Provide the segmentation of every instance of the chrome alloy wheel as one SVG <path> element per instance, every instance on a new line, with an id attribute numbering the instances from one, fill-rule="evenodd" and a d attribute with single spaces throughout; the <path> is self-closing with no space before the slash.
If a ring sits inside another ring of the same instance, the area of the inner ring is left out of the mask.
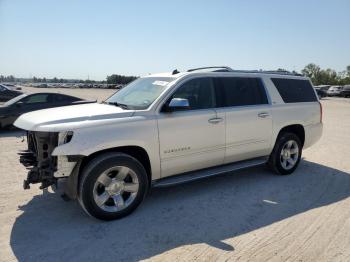
<path id="1" fill-rule="evenodd" d="M 280 160 L 281 164 L 284 169 L 288 170 L 294 167 L 298 160 L 299 154 L 299 148 L 297 142 L 293 140 L 289 140 L 283 145 L 280 156 Z"/>
<path id="2" fill-rule="evenodd" d="M 120 211 L 126 208 L 133 202 L 137 195 L 139 188 L 139 183 L 138 178 L 135 172 L 129 168 L 124 166 L 116 166 L 106 170 L 99 176 L 94 185 L 93 194 L 94 200 L 97 205 L 102 209 L 107 212 L 113 212 Z"/>

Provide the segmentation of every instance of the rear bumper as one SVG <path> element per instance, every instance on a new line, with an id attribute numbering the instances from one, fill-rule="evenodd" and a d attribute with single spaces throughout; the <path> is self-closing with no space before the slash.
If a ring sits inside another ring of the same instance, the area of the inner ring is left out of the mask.
<path id="1" fill-rule="evenodd" d="M 322 123 L 319 123 L 310 125 L 304 127 L 305 129 L 305 136 L 304 149 L 309 147 L 313 145 L 320 140 L 323 130 L 323 125 Z"/>

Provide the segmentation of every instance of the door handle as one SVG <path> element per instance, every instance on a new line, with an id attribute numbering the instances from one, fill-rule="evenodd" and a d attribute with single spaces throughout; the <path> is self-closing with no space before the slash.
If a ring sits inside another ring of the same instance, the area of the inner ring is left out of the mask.
<path id="1" fill-rule="evenodd" d="M 214 117 L 216 118 L 212 118 L 207 121 L 212 124 L 216 124 L 224 120 L 222 119 L 224 118 Z"/>
<path id="2" fill-rule="evenodd" d="M 262 112 L 258 114 L 258 117 L 263 118 L 265 118 L 269 116 L 269 113 L 265 112 Z"/>

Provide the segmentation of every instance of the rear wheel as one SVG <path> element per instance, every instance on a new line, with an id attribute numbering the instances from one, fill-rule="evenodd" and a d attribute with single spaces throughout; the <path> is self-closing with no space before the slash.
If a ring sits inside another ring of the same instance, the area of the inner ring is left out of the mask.
<path id="1" fill-rule="evenodd" d="M 284 175 L 292 174 L 299 164 L 302 152 L 302 147 L 301 142 L 299 138 L 296 134 L 292 133 L 282 133 L 278 138 L 269 159 L 269 165 L 277 174 Z"/>
<path id="2" fill-rule="evenodd" d="M 84 210 L 90 215 L 103 220 L 110 220 L 122 218 L 135 210 L 144 198 L 148 189 L 148 181 L 146 171 L 140 162 L 136 159 L 126 154 L 120 153 L 107 153 L 92 160 L 84 169 L 80 180 L 79 197 L 79 201 Z"/>

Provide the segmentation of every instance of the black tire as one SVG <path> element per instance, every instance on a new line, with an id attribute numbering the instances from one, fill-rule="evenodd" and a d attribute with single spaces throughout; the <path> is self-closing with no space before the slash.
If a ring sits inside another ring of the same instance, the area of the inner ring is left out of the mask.
<path id="1" fill-rule="evenodd" d="M 269 158 L 269 163 L 268 161 L 269 166 L 273 171 L 279 175 L 288 175 L 294 172 L 294 171 L 298 166 L 301 158 L 302 152 L 302 145 L 300 139 L 297 135 L 293 133 L 286 132 L 281 134 L 280 134 L 277 139 L 273 150 Z M 295 141 L 298 147 L 297 159 L 293 167 L 287 169 L 287 168 L 283 167 L 281 159 L 281 153 L 284 147 L 288 141 Z"/>
<path id="2" fill-rule="evenodd" d="M 147 174 L 145 169 L 141 163 L 138 160 L 131 156 L 123 153 L 119 153 L 109 153 L 103 154 L 93 159 L 83 168 L 79 183 L 78 200 L 83 209 L 90 215 L 98 219 L 105 220 L 112 220 L 119 219 L 128 215 L 134 211 L 141 203 L 147 194 L 149 184 Z M 128 168 L 133 171 L 134 175 L 136 174 L 138 181 L 138 190 L 136 196 L 126 208 L 119 211 L 105 211 L 98 205 L 94 199 L 94 191 L 96 182 L 103 172 L 117 166 L 123 166 Z"/>

